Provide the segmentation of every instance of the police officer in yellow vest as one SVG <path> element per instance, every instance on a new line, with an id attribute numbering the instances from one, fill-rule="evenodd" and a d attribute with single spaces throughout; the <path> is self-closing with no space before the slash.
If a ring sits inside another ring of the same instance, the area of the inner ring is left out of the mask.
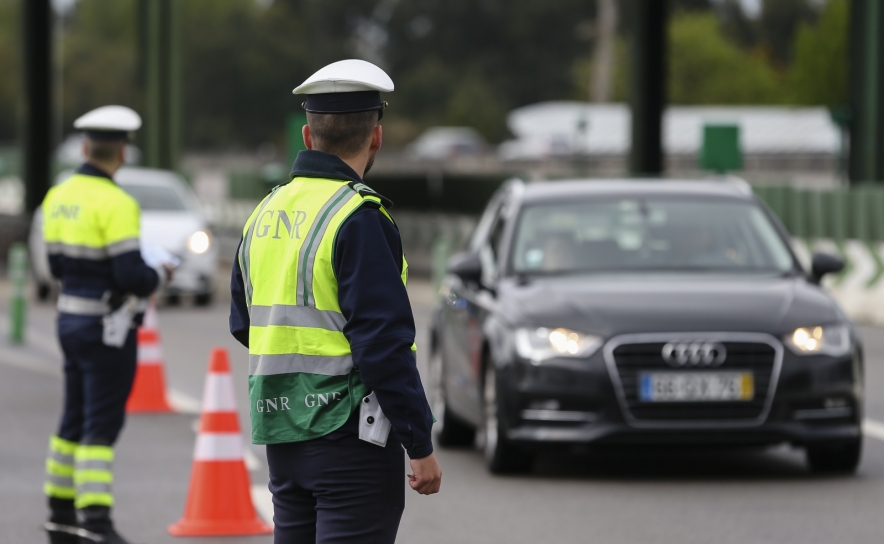
<path id="1" fill-rule="evenodd" d="M 64 355 L 65 394 L 64 411 L 57 434 L 51 436 L 44 489 L 50 505 L 50 518 L 46 525 L 51 544 L 82 544 L 94 542 L 125 544 L 125 540 L 115 531 L 111 518 L 114 445 L 124 423 L 126 402 L 136 371 L 136 328 L 147 297 L 172 277 L 172 268 L 164 265 L 154 268 L 147 265 L 140 254 L 140 211 L 137 202 L 112 181 L 114 173 L 122 166 L 129 133 L 140 128 L 141 120 L 135 111 L 121 106 L 103 106 L 75 120 L 74 127 L 86 131 L 83 149 L 86 161 L 73 176 L 49 191 L 42 205 L 43 229 L 52 274 L 62 283 L 58 304 L 58 336 Z"/>
<path id="2" fill-rule="evenodd" d="M 407 267 L 396 225 L 388 211 L 391 203 L 361 182 L 382 142 L 381 118 L 386 106 L 379 93 L 393 91 L 393 83 L 383 70 L 365 61 L 345 60 L 324 67 L 295 89 L 294 94 L 306 94 L 307 125 L 302 129 L 306 148 L 295 160 L 290 182 L 273 190 L 259 205 L 246 223 L 233 272 L 230 330 L 249 350 L 249 391 L 253 443 L 267 445 L 276 543 L 394 543 L 404 505 L 405 482 L 403 446 L 410 458 L 409 485 L 420 494 L 438 493 L 442 473 L 434 455 L 430 434 L 433 421 L 415 363 L 415 325 L 405 286 Z"/>

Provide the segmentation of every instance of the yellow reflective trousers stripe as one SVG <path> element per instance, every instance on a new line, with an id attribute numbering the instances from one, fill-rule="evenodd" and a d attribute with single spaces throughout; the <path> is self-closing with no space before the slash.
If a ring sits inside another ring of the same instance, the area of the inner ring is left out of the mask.
<path id="1" fill-rule="evenodd" d="M 112 466 L 114 458 L 114 450 L 111 446 L 82 445 L 77 448 L 75 455 L 75 462 L 74 483 L 76 491 L 75 504 L 76 508 L 83 508 L 89 506 L 113 506 L 112 488 L 113 478 Z"/>
<path id="2" fill-rule="evenodd" d="M 46 480 L 44 484 L 44 494 L 52 498 L 71 499 L 75 498 L 74 475 L 75 471 L 74 462 L 75 454 L 78 444 L 53 435 L 49 442 L 49 449 L 46 461 Z"/>

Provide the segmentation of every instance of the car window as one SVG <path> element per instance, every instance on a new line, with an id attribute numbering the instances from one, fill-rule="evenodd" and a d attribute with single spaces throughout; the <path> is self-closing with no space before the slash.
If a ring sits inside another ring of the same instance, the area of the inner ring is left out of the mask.
<path id="1" fill-rule="evenodd" d="M 526 207 L 519 219 L 512 262 L 515 273 L 561 273 L 600 270 L 655 270 L 766 271 L 787 272 L 795 266 L 792 255 L 764 212 L 755 203 L 729 200 L 691 199 L 666 199 L 662 197 L 645 199 L 623 198 L 577 202 L 546 203 Z"/>
<path id="2" fill-rule="evenodd" d="M 142 211 L 186 211 L 188 207 L 177 191 L 172 186 L 137 184 L 125 184 L 120 186 L 137 201 Z"/>

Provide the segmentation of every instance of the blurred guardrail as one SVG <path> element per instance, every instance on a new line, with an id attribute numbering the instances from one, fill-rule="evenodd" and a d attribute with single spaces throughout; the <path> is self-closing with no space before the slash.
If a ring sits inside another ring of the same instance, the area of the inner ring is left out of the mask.
<path id="1" fill-rule="evenodd" d="M 439 258 L 443 263 L 448 253 L 459 247 L 470 234 L 476 221 L 476 217 L 468 214 L 456 214 L 437 212 L 424 212 L 409 210 L 394 210 L 394 216 L 400 231 L 404 248 L 407 256 L 411 273 L 428 276 L 439 266 Z M 256 199 L 235 199 L 220 203 L 203 205 L 204 211 L 219 243 L 222 257 L 232 262 L 245 222 L 260 201 Z M 445 254 L 439 257 L 439 242 L 444 240 Z"/>
<path id="2" fill-rule="evenodd" d="M 793 246 L 805 266 L 809 266 L 810 255 L 815 251 L 823 251 L 840 255 L 845 261 L 846 266 L 842 273 L 827 279 L 825 284 L 849 315 L 857 321 L 884 324 L 884 187 L 870 186 L 824 190 L 801 189 L 785 186 L 757 186 L 752 189 L 779 217 L 793 237 Z"/>

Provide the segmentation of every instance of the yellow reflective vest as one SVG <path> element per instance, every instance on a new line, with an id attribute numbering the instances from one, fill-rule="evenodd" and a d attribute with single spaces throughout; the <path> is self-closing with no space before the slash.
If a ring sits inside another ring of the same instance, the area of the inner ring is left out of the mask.
<path id="1" fill-rule="evenodd" d="M 296 177 L 289 183 L 276 189 L 261 202 L 246 223 L 238 256 L 250 318 L 249 339 L 249 393 L 253 443 L 270 444 L 303 441 L 326 435 L 342 426 L 369 390 L 361 381 L 353 363 L 349 342 L 342 331 L 346 321 L 338 304 L 338 286 L 333 267 L 335 241 L 338 230 L 348 217 L 366 203 L 378 206 L 383 214 L 393 222 L 377 195 L 363 185 L 338 180 Z M 402 277 L 406 282 L 407 266 L 403 256 Z"/>

